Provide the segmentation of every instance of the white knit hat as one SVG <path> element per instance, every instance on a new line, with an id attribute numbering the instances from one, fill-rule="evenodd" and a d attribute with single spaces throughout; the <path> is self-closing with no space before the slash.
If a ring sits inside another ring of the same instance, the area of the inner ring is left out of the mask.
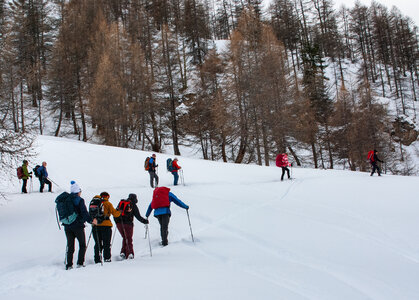
<path id="1" fill-rule="evenodd" d="M 76 194 L 82 191 L 81 190 L 80 188 L 75 181 L 71 181 L 71 187 L 70 189 L 71 193 L 76 193 Z"/>

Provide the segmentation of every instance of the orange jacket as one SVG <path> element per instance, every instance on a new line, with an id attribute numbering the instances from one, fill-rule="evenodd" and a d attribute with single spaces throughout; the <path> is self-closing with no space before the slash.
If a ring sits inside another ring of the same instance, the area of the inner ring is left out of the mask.
<path id="1" fill-rule="evenodd" d="M 114 217 L 114 218 L 119 217 L 121 214 L 121 212 L 117 210 L 113 207 L 112 203 L 105 199 L 103 202 L 104 211 L 104 215 L 109 218 L 112 214 Z M 97 225 L 98 226 L 107 226 L 111 227 L 113 226 L 111 220 L 109 219 L 105 219 L 102 223 Z"/>

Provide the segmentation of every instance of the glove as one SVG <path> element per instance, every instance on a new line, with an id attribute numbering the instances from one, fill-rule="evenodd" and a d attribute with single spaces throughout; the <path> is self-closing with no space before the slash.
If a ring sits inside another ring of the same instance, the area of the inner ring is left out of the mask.
<path id="1" fill-rule="evenodd" d="M 149 220 L 147 219 L 146 219 L 144 224 L 149 224 Z"/>
<path id="2" fill-rule="evenodd" d="M 291 168 L 293 165 L 293 163 L 291 163 Z"/>
<path id="3" fill-rule="evenodd" d="M 189 206 L 185 209 L 188 210 L 189 210 Z"/>

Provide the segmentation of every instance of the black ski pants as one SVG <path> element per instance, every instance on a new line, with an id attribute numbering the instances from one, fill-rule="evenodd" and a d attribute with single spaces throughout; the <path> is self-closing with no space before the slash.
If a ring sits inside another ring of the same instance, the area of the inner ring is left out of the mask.
<path id="1" fill-rule="evenodd" d="M 111 247 L 112 227 L 108 226 L 93 226 L 93 229 L 92 234 L 95 242 L 94 251 L 94 259 L 95 263 L 100 263 L 101 261 L 101 255 L 99 254 L 103 253 L 103 259 L 106 261 L 111 259 Z"/>
<path id="2" fill-rule="evenodd" d="M 23 183 L 22 184 L 22 193 L 27 193 L 27 183 L 28 179 L 22 179 Z"/>
<path id="3" fill-rule="evenodd" d="M 290 177 L 290 172 L 288 168 L 289 167 L 280 167 L 282 168 L 282 172 L 281 181 L 283 180 L 285 173 L 286 172 L 287 172 L 288 180 Z"/>
<path id="4" fill-rule="evenodd" d="M 156 216 L 160 224 L 160 230 L 161 234 L 162 244 L 164 246 L 168 245 L 168 227 L 170 219 L 170 214 L 162 214 L 164 215 L 160 215 Z"/>
<path id="5" fill-rule="evenodd" d="M 372 177 L 376 170 L 378 174 L 378 176 L 381 176 L 381 171 L 379 167 L 376 162 L 373 162 L 372 165 L 372 169 L 373 167 L 371 174 Z"/>
<path id="6" fill-rule="evenodd" d="M 51 192 L 52 190 L 52 183 L 47 179 L 49 178 L 41 177 L 39 178 L 40 182 L 40 191 L 42 194 L 45 184 L 49 185 L 48 186 L 48 191 Z"/>
<path id="7" fill-rule="evenodd" d="M 66 267 L 69 267 L 73 265 L 73 256 L 75 249 L 75 239 L 77 238 L 79 244 L 79 248 L 77 264 L 79 265 L 83 265 L 84 264 L 86 248 L 85 233 L 84 229 L 83 227 L 79 227 L 74 229 L 66 228 L 65 227 L 65 232 L 67 240 L 67 250 L 66 263 Z"/>

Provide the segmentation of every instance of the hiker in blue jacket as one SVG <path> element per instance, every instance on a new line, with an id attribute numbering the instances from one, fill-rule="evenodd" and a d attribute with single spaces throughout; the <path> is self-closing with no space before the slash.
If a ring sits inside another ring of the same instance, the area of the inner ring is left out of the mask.
<path id="1" fill-rule="evenodd" d="M 150 204 L 146 213 L 146 217 L 149 217 L 154 208 L 154 215 L 158 220 L 160 224 L 161 237 L 162 239 L 161 246 L 168 246 L 168 227 L 171 215 L 170 206 L 172 202 L 181 207 L 187 210 L 189 209 L 189 206 L 184 203 L 179 199 L 172 193 L 171 193 L 169 188 L 165 187 L 159 187 L 154 190 L 153 195 L 152 201 Z"/>
<path id="2" fill-rule="evenodd" d="M 150 185 L 153 189 L 154 187 L 154 179 L 156 188 L 158 186 L 159 178 L 157 174 L 157 169 L 155 169 L 159 166 L 156 163 L 156 154 L 152 154 L 152 155 L 149 160 L 148 164 L 149 164 L 148 170 L 150 177 Z"/>
<path id="3" fill-rule="evenodd" d="M 40 191 L 42 194 L 45 184 L 49 185 L 48 186 L 48 191 L 51 192 L 52 192 L 52 184 L 50 180 L 48 178 L 48 173 L 46 168 L 47 164 L 45 161 L 44 161 L 41 166 L 37 169 L 37 173 L 39 177 L 38 176 L 40 183 Z"/>
<path id="4" fill-rule="evenodd" d="M 86 246 L 85 233 L 84 229 L 85 227 L 84 223 L 87 222 L 91 224 L 97 224 L 97 219 L 92 220 L 91 216 L 89 214 L 85 205 L 84 199 L 80 197 L 81 193 L 81 189 L 80 188 L 75 181 L 71 181 L 71 186 L 70 190 L 73 203 L 77 217 L 75 221 L 68 225 L 64 224 L 65 232 L 67 240 L 66 270 L 73 269 L 73 256 L 75 249 L 75 239 L 77 239 L 79 244 L 79 250 L 78 254 L 77 267 L 83 267 L 85 258 Z"/>

